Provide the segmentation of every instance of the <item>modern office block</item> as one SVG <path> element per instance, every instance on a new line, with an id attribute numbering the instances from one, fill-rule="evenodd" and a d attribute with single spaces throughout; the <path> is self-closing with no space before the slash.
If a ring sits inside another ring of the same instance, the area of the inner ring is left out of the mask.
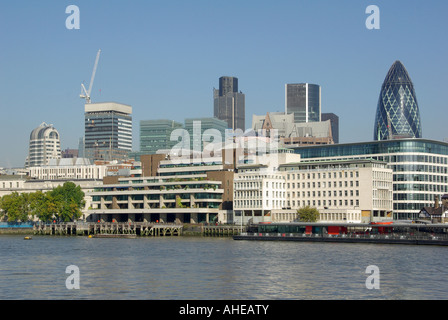
<path id="1" fill-rule="evenodd" d="M 113 102 L 107 102 L 105 103 L 91 103 L 85 105 L 85 157 L 94 160 L 123 160 L 128 157 L 128 153 L 132 151 L 132 107 L 128 105 L 120 104 Z"/>
<path id="2" fill-rule="evenodd" d="M 177 122 L 173 120 L 163 119 L 157 120 L 144 120 L 140 121 L 140 154 L 156 154 L 158 150 L 169 150 L 175 146 L 179 142 L 176 140 L 171 140 L 171 135 L 175 129 L 182 129 L 182 123 Z"/>
<path id="3" fill-rule="evenodd" d="M 219 80 L 219 89 L 214 89 L 214 117 L 227 122 L 228 128 L 234 130 L 238 129 L 245 130 L 245 95 L 240 91 L 238 91 L 238 79 L 234 77 L 221 77 Z"/>
<path id="4" fill-rule="evenodd" d="M 28 156 L 26 162 L 26 167 L 35 167 L 42 166 L 48 164 L 50 159 L 61 159 L 61 149 L 60 136 L 57 130 L 52 126 L 54 125 L 49 125 L 44 122 L 32 131 L 30 135 Z"/>
<path id="5" fill-rule="evenodd" d="M 321 121 L 321 88 L 319 85 L 306 83 L 300 83 L 296 84 L 285 84 L 285 113 L 289 114 L 294 112 L 294 122 L 314 122 Z"/>
<path id="6" fill-rule="evenodd" d="M 284 173 L 286 184 L 286 207 L 296 210 L 308 206 L 317 208 L 320 212 L 320 221 L 335 222 L 333 221 L 366 223 L 392 220 L 393 196 L 393 173 L 386 162 L 368 159 L 360 160 L 354 159 L 342 161 L 302 161 L 298 163 L 288 163 L 280 166 L 279 171 Z M 344 211 L 349 209 L 358 210 L 358 212 Z M 326 211 L 327 208 L 334 211 Z"/>
<path id="7" fill-rule="evenodd" d="M 335 161 L 361 159 L 373 159 L 387 162 L 393 172 L 393 211 L 394 219 L 418 219 L 418 214 L 423 207 L 433 206 L 435 197 L 440 197 L 448 192 L 448 143 L 424 139 L 410 138 L 402 139 L 343 144 L 339 144 L 320 146 L 304 146 L 293 148 L 295 153 L 300 154 L 301 158 L 307 161 Z"/>
<path id="8" fill-rule="evenodd" d="M 374 126 L 374 140 L 383 140 L 405 138 L 422 138 L 422 130 L 418 104 L 413 84 L 405 67 L 400 61 L 395 61 L 391 67 L 382 85 L 378 102 Z"/>
<path id="9" fill-rule="evenodd" d="M 335 144 L 339 143 L 339 118 L 336 114 L 332 113 L 322 113 L 321 116 L 321 121 L 331 120 L 331 125 L 332 137 Z"/>
<path id="10" fill-rule="evenodd" d="M 202 152 L 204 148 L 208 143 L 212 143 L 219 144 L 224 142 L 225 140 L 227 126 L 227 122 L 213 117 L 208 118 L 193 118 L 185 119 L 185 129 L 188 133 L 190 140 L 189 148 L 192 150 Z"/>
<path id="11" fill-rule="evenodd" d="M 210 162 L 207 158 L 199 164 L 186 164 L 182 161 L 164 158 L 164 155 L 147 155 L 142 157 L 142 164 L 143 168 L 148 166 L 152 169 L 143 171 L 156 175 L 137 177 L 115 177 L 90 194 L 92 198 L 92 208 L 89 212 L 91 221 L 103 220 L 110 221 L 114 219 L 118 221 L 149 221 L 195 223 L 215 223 L 219 221 L 228 221 L 223 216 L 228 214 L 233 200 L 233 171 L 224 169 L 224 165 L 220 161 Z"/>

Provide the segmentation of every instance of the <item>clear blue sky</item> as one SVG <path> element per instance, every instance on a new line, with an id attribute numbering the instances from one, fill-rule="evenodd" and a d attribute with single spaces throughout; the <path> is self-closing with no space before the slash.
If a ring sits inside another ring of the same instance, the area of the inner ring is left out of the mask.
<path id="1" fill-rule="evenodd" d="M 0 167 L 22 167 L 27 153 L 30 132 L 42 122 L 53 124 L 61 135 L 62 148 L 77 148 L 78 139 L 83 136 L 83 100 L 79 98 L 81 82 L 88 86 L 97 50 L 102 50 L 92 94 L 92 102 L 114 101 L 133 106 L 134 136 L 134 151 L 139 149 L 139 120 L 167 118 L 183 122 L 184 118 L 213 116 L 213 87 L 218 87 L 218 78 L 224 75 L 239 77 L 239 90 L 246 94 L 246 126 L 250 128 L 252 115 L 284 110 L 284 83 L 310 82 L 322 85 L 322 112 L 335 112 L 340 118 L 340 142 L 372 141 L 376 107 L 381 85 L 389 68 L 395 60 L 402 60 L 414 83 L 421 114 L 424 138 L 442 140 L 448 137 L 446 122 L 448 79 L 447 1 L 313 0 L 279 1 L 228 0 L 224 1 L 206 0 L 161 0 L 29 1 L 0 1 Z M 80 8 L 80 30 L 69 30 L 65 27 L 66 7 L 73 4 Z M 380 10 L 380 30 L 368 30 L 365 25 L 367 5 L 376 4 Z"/>

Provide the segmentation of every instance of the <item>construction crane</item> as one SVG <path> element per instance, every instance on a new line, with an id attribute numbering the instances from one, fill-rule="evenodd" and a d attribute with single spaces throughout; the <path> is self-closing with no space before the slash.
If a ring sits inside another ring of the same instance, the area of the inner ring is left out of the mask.
<path id="1" fill-rule="evenodd" d="M 86 103 L 91 103 L 91 96 L 90 98 L 92 88 L 98 63 L 101 50 L 99 50 L 96 56 L 95 62 L 88 90 L 87 91 L 83 83 L 81 85 L 81 92 L 80 97 L 86 100 Z"/>

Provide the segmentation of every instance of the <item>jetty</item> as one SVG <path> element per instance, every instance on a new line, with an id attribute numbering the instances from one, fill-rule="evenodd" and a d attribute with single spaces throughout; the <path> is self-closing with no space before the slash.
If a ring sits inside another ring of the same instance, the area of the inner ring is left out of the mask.
<path id="1" fill-rule="evenodd" d="M 290 223 L 261 223 L 250 226 L 246 232 L 233 236 L 234 240 L 280 241 L 317 242 L 348 243 L 393 244 L 426 245 L 431 245 L 448 246 L 448 224 L 441 224 L 395 223 L 385 224 L 351 223 L 314 223 L 292 222 Z"/>
<path id="2" fill-rule="evenodd" d="M 183 224 L 167 223 L 137 222 L 70 222 L 66 223 L 39 223 L 34 225 L 33 229 L 34 235 L 71 235 L 99 237 L 119 237 L 150 236 L 178 236 L 182 235 Z"/>
<path id="3" fill-rule="evenodd" d="M 205 236 L 229 236 L 238 235 L 242 233 L 242 232 L 246 230 L 246 227 L 233 225 L 206 225 L 201 227 L 202 235 Z"/>

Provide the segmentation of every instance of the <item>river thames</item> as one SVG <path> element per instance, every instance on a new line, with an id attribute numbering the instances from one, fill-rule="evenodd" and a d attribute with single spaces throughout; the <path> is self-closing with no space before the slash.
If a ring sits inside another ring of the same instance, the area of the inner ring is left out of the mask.
<path id="1" fill-rule="evenodd" d="M 448 248 L 439 246 L 318 243 L 254 241 L 236 241 L 230 238 L 206 237 L 142 237 L 134 239 L 106 239 L 82 237 L 44 236 L 34 236 L 32 240 L 24 240 L 23 235 L 0 235 L 0 299 L 5 300 L 112 300 L 224 300 L 306 300 L 313 299 L 336 300 L 364 300 L 368 299 L 401 300 L 439 300 L 448 298 L 448 278 L 446 272 L 448 261 Z M 73 275 L 65 270 L 69 266 L 77 266 L 79 289 L 69 289 L 66 281 Z M 367 269 L 370 265 L 378 269 L 376 283 L 380 288 L 368 288 L 366 281 L 371 274 Z"/>

